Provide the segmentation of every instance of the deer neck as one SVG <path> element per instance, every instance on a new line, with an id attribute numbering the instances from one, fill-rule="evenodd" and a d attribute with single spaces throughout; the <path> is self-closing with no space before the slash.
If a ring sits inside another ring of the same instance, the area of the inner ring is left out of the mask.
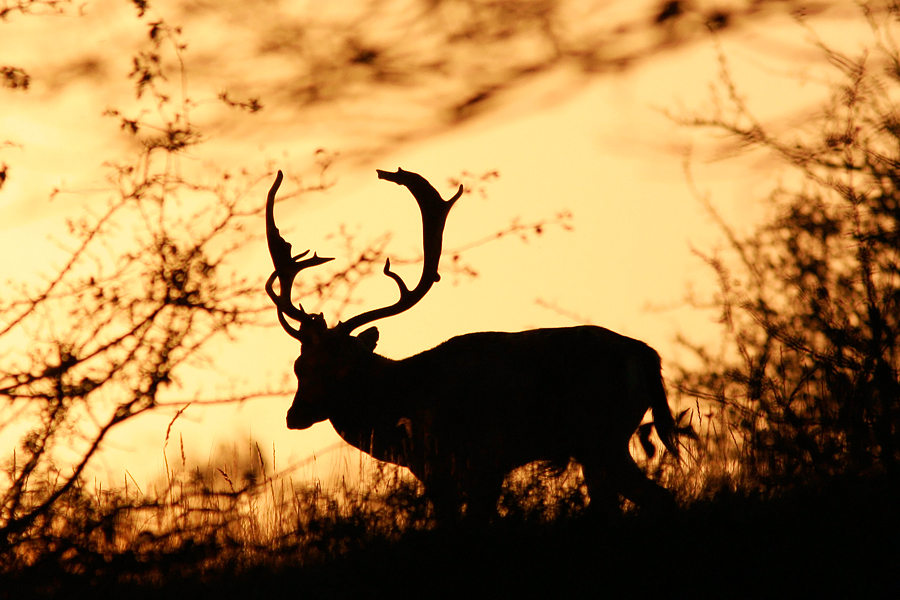
<path id="1" fill-rule="evenodd" d="M 395 361 L 374 353 L 374 360 L 364 368 L 356 370 L 343 384 L 343 392 L 346 396 L 338 409 L 332 413 L 330 420 L 337 433 L 349 444 L 381 460 L 404 465 L 402 458 L 409 435 L 402 421 L 409 411 L 410 399 L 403 361 Z"/>

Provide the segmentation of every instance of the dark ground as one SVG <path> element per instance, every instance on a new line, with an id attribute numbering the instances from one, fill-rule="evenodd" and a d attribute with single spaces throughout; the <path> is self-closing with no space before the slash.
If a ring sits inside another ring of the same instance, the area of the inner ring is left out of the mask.
<path id="1" fill-rule="evenodd" d="M 900 598 L 900 485 L 888 478 L 861 479 L 843 478 L 821 486 L 806 486 L 772 500 L 724 492 L 707 501 L 698 501 L 670 518 L 658 519 L 634 514 L 600 524 L 585 517 L 538 525 L 507 518 L 482 530 L 463 526 L 408 534 L 393 543 L 373 537 L 342 556 L 301 566 L 288 555 L 279 567 L 260 567 L 240 573 L 225 570 L 183 576 L 177 563 L 161 570 L 164 580 L 154 585 L 122 583 L 122 574 L 109 573 L 98 578 L 53 574 L 50 568 L 8 579 L 0 588 L 1 598 L 215 598 L 219 600 L 234 598 L 526 598 L 587 593 L 590 597 L 749 598 Z"/>

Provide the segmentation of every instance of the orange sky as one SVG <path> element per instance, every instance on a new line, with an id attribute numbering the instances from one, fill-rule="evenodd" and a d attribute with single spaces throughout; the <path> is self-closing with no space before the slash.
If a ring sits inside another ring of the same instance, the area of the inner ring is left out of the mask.
<path id="1" fill-rule="evenodd" d="M 420 237 L 416 205 L 403 189 L 376 180 L 374 168 L 413 170 L 430 179 L 447 198 L 452 192 L 446 181 L 462 172 L 500 171 L 500 179 L 489 184 L 487 200 L 474 193 L 461 199 L 449 217 L 444 247 L 452 248 L 499 230 L 516 217 L 528 222 L 572 210 L 574 232 L 553 228 L 526 245 L 511 238 L 473 250 L 465 257 L 480 273 L 475 281 L 441 281 L 414 310 L 380 323 L 379 352 L 396 359 L 431 347 L 454 335 L 481 330 L 513 330 L 575 323 L 537 304 L 538 298 L 656 347 L 667 365 L 683 357 L 672 340 L 679 330 L 699 339 L 714 339 L 713 315 L 678 307 L 689 282 L 709 290 L 711 277 L 690 248 L 710 249 L 721 239 L 686 185 L 682 165 L 686 148 L 693 147 L 696 181 L 731 221 L 749 226 L 778 174 L 751 162 L 708 164 L 710 139 L 675 125 L 658 111 L 704 110 L 719 66 L 709 40 L 664 53 L 622 73 L 589 76 L 563 65 L 500 93 L 490 110 L 455 127 L 421 128 L 428 115 L 404 114 L 390 103 L 347 102 L 316 106 L 299 118 L 283 97 L 263 98 L 266 109 L 252 116 L 202 104 L 193 110 L 212 140 L 184 161 L 187 168 L 261 169 L 268 161 L 289 173 L 309 165 L 311 150 L 322 146 L 341 153 L 330 172 L 335 184 L 329 191 L 278 207 L 278 221 L 296 249 L 311 247 L 321 255 L 341 256 L 336 242 L 323 239 L 342 223 L 359 230 L 362 240 L 393 230 L 393 253 L 415 256 Z M 64 194 L 48 202 L 53 187 L 95 191 L 103 186 L 103 162 L 129 150 L 114 121 L 100 116 L 103 108 L 134 106 L 126 51 L 111 74 L 68 81 L 62 76 L 93 55 L 144 35 L 133 17 L 134 8 L 118 1 L 86 4 L 84 17 L 15 17 L 0 26 L 0 63 L 29 65 L 35 80 L 28 94 L 0 90 L 0 138 L 20 144 L 0 154 L 12 173 L 0 197 L 0 252 L 5 257 L 2 279 L 29 279 L 60 264 L 62 254 L 46 236 L 62 236 L 64 215 L 76 213 L 91 193 Z M 208 462 L 218 444 L 259 442 L 267 454 L 275 446 L 277 468 L 305 459 L 317 448 L 319 457 L 307 474 L 325 478 L 342 471 L 355 455 L 345 450 L 321 454 L 338 440 L 327 422 L 304 432 L 288 432 L 283 421 L 290 397 L 235 406 L 188 410 L 172 429 L 195 460 Z M 722 42 L 738 80 L 759 115 L 790 126 L 824 87 L 795 79 L 796 73 L 815 75 L 823 64 L 814 52 L 800 49 L 798 29 L 785 17 L 772 17 L 723 36 Z M 235 24 L 208 19 L 185 26 L 190 94 L 196 100 L 215 99 L 222 81 L 277 80 L 284 65 L 249 61 L 242 53 L 250 42 L 234 35 Z M 164 431 L 174 411 L 162 411 L 121 427 L 110 439 L 96 472 L 120 483 L 125 468 L 141 483 L 162 473 Z M 219 371 L 246 380 L 285 377 L 298 350 L 296 342 L 276 327 L 250 332 L 217 348 Z M 265 277 L 271 265 L 261 244 L 246 249 L 241 258 L 248 276 Z M 395 285 L 382 277 L 369 283 L 365 296 L 372 306 L 392 301 Z M 200 58 L 217 48 L 224 54 L 229 72 L 209 72 Z M 383 143 L 391 124 L 412 133 L 405 142 Z M 838 19 L 819 22 L 823 35 L 844 25 Z M 10 451 L 16 440 L 5 436 L 0 451 Z M 170 442 L 170 461 L 178 451 Z"/>

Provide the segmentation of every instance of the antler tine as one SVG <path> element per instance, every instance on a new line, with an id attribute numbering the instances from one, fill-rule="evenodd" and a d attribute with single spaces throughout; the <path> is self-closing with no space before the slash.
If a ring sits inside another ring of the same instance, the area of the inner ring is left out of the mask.
<path id="1" fill-rule="evenodd" d="M 390 270 L 390 262 L 387 258 L 383 272 L 397 283 L 400 293 L 400 298 L 395 304 L 365 312 L 337 325 L 335 329 L 348 334 L 359 327 L 373 321 L 398 314 L 410 308 L 423 298 L 434 283 L 440 280 L 438 269 L 442 248 L 442 237 L 449 211 L 465 190 L 461 184 L 452 199 L 444 201 L 437 190 L 423 177 L 418 174 L 399 169 L 393 173 L 377 169 L 378 178 L 407 187 L 418 203 L 422 217 L 424 264 L 419 283 L 410 291 L 399 275 Z"/>
<path id="2" fill-rule="evenodd" d="M 300 330 L 291 326 L 284 317 L 286 315 L 302 324 L 309 322 L 313 317 L 304 311 L 301 305 L 294 305 L 291 301 L 291 289 L 296 275 L 304 269 L 322 264 L 334 260 L 331 258 L 319 257 L 314 253 L 313 257 L 303 260 L 299 260 L 309 253 L 309 249 L 296 256 L 291 256 L 291 244 L 282 237 L 274 221 L 274 203 L 277 192 L 283 179 L 283 173 L 279 170 L 267 197 L 266 212 L 266 233 L 268 249 L 275 269 L 268 279 L 265 286 L 266 292 L 277 308 L 279 321 L 286 332 L 296 339 L 301 339 Z M 278 278 L 280 290 L 279 294 L 274 293 L 273 284 Z"/>

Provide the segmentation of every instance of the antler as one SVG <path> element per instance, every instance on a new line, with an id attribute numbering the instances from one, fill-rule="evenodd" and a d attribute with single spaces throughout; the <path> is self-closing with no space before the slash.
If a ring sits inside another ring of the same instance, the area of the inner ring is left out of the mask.
<path id="1" fill-rule="evenodd" d="M 379 179 L 390 181 L 408 188 L 418 203 L 422 215 L 424 263 L 421 277 L 415 288 L 410 290 L 399 276 L 390 270 L 390 262 L 387 258 L 383 272 L 397 283 L 400 293 L 400 298 L 395 304 L 365 312 L 335 326 L 335 330 L 339 330 L 348 334 L 359 327 L 370 322 L 404 312 L 421 300 L 435 282 L 440 280 L 438 269 L 442 247 L 442 235 L 450 209 L 463 193 L 462 184 L 450 200 L 444 201 L 436 189 L 423 177 L 417 174 L 399 169 L 394 173 L 377 169 Z"/>
<path id="2" fill-rule="evenodd" d="M 274 222 L 274 203 L 276 194 L 283 179 L 283 175 L 280 169 L 268 194 L 266 208 L 266 234 L 269 251 L 275 270 L 268 279 L 265 285 L 266 292 L 277 308 L 279 321 L 286 332 L 294 338 L 302 341 L 300 329 L 296 329 L 287 322 L 285 315 L 299 322 L 302 326 L 311 322 L 322 315 L 310 315 L 304 311 L 301 305 L 294 306 L 291 300 L 291 289 L 296 275 L 304 269 L 322 264 L 334 259 L 319 257 L 314 253 L 313 257 L 304 260 L 300 260 L 310 252 L 308 250 L 296 256 L 291 257 L 291 244 L 282 237 Z M 276 277 L 279 281 L 280 293 L 275 295 L 273 285 Z"/>

